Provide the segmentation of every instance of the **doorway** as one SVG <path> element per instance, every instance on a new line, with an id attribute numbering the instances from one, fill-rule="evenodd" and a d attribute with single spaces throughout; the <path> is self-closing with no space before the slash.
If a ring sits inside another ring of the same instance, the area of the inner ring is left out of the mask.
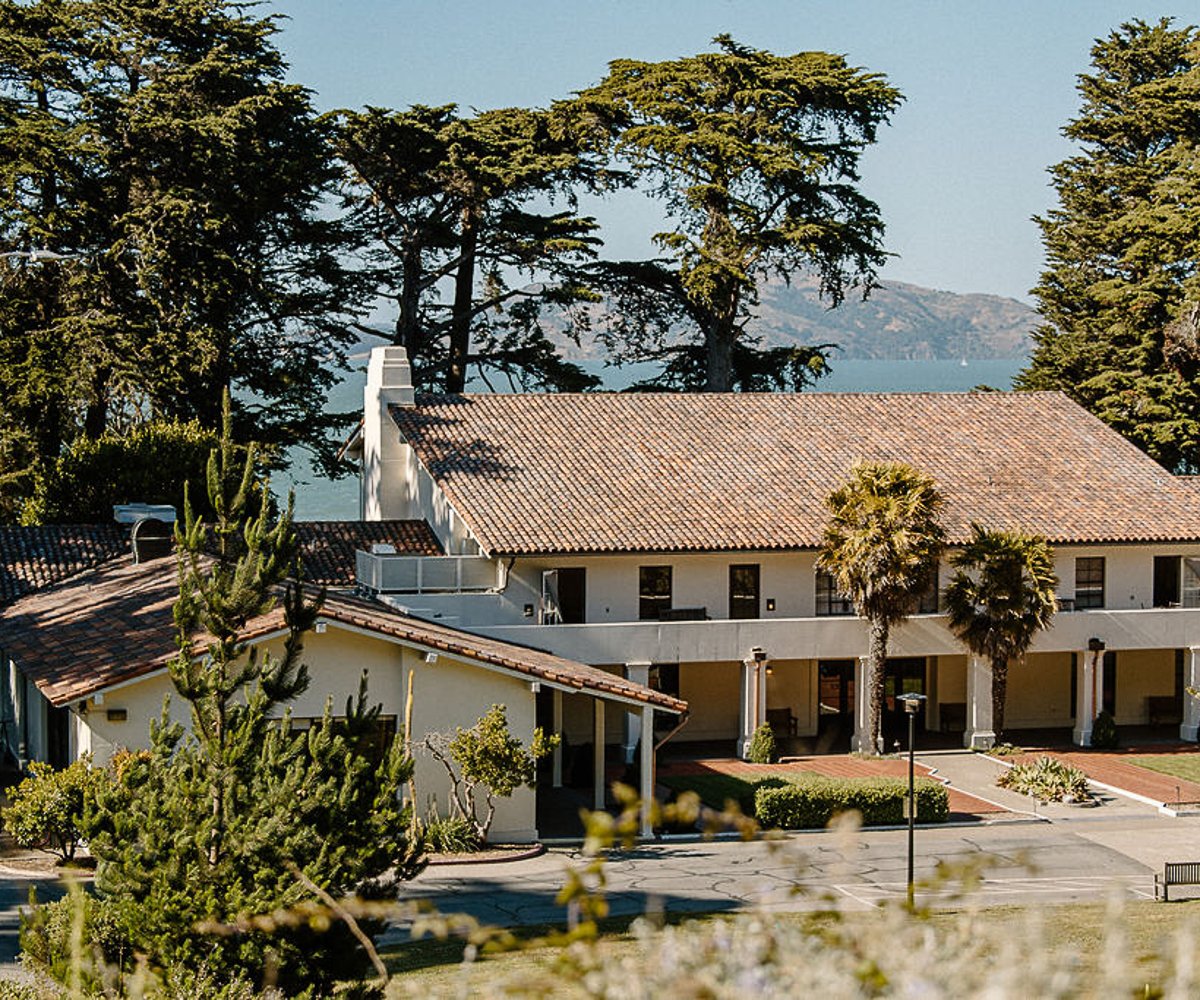
<path id="1" fill-rule="evenodd" d="M 886 662 L 884 674 L 884 706 L 882 724 L 885 751 L 891 751 L 898 741 L 903 749 L 907 747 L 907 715 L 902 701 L 898 700 L 898 695 L 909 694 L 926 695 L 926 658 L 915 657 L 911 658 L 889 658 Z M 926 702 L 921 702 L 915 719 L 915 731 L 917 735 L 925 733 Z"/>

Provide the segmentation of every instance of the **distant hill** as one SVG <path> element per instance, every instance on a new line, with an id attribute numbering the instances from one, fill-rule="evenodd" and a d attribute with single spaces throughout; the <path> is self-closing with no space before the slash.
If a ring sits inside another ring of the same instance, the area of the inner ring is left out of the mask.
<path id="1" fill-rule="evenodd" d="M 1016 300 L 989 294 L 957 294 L 889 280 L 865 301 L 852 292 L 838 308 L 830 310 L 818 299 L 815 281 L 807 280 L 787 284 L 776 280 L 763 287 L 756 332 L 770 345 L 836 343 L 841 349 L 842 358 L 927 360 L 931 359 L 1023 358 L 1031 348 L 1030 334 L 1040 318 L 1034 309 Z"/>
<path id="2" fill-rule="evenodd" d="M 815 279 L 800 278 L 789 285 L 777 279 L 763 285 L 757 321 L 748 328 L 768 346 L 832 343 L 840 348 L 835 357 L 861 359 L 926 360 L 1023 358 L 1031 349 L 1031 333 L 1040 318 L 1034 309 L 1014 299 L 988 294 L 958 294 L 890 280 L 864 300 L 853 291 L 839 307 L 830 310 L 818 297 Z M 563 345 L 566 355 L 577 360 L 602 356 L 596 345 L 585 343 L 581 348 L 567 341 Z"/>

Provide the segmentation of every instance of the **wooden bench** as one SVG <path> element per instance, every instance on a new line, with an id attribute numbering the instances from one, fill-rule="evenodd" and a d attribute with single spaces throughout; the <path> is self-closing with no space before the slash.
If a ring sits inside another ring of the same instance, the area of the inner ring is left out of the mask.
<path id="1" fill-rule="evenodd" d="M 1169 887 L 1174 886 L 1189 886 L 1200 885 L 1200 862 L 1165 862 L 1162 874 L 1155 873 L 1155 898 L 1169 901 Z"/>

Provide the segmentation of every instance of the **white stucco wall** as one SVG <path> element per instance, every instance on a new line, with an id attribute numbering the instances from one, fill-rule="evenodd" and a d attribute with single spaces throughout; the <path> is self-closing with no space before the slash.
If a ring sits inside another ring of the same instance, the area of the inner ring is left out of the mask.
<path id="1" fill-rule="evenodd" d="M 304 660 L 311 674 L 310 688 L 287 706 L 295 717 L 320 717 L 332 696 L 334 715 L 344 715 L 347 698 L 357 697 L 361 672 L 367 669 L 370 701 L 381 705 L 383 714 L 395 716 L 399 725 L 403 723 L 408 672 L 414 672 L 413 746 L 428 732 L 470 725 L 493 704 L 505 704 L 511 731 L 527 742 L 534 728 L 534 696 L 527 681 L 443 654 L 433 663 L 425 663 L 421 651 L 331 625 L 324 634 L 310 634 L 306 639 Z M 174 692 L 165 672 L 107 692 L 99 705 L 91 698 L 75 726 L 78 751 L 92 750 L 98 762 L 106 762 L 117 747 L 140 748 L 148 745 L 150 720 L 159 717 L 166 694 Z M 525 788 L 499 803 L 492 831 L 492 840 L 515 842 L 536 840 L 535 792 Z M 418 750 L 415 756 L 416 806 L 423 813 L 431 795 L 445 812 L 449 780 L 440 764 Z M 171 719 L 190 725 L 189 708 L 177 695 L 170 700 Z M 109 721 L 109 711 L 125 710 L 127 721 Z M 278 653 L 279 640 L 265 644 Z"/>

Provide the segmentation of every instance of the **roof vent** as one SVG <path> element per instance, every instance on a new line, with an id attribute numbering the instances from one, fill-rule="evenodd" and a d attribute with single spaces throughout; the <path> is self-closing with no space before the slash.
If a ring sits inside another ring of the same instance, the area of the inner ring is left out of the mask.
<path id="1" fill-rule="evenodd" d="M 174 548 L 174 532 L 171 525 L 157 518 L 148 517 L 135 522 L 132 533 L 132 547 L 134 564 L 137 564 L 171 555 Z"/>
<path id="2" fill-rule="evenodd" d="M 114 505 L 113 510 L 114 519 L 117 523 L 135 525 L 139 522 L 148 518 L 153 518 L 168 524 L 173 524 L 176 519 L 176 511 L 173 506 L 161 504 L 131 503 L 127 504 Z"/>

